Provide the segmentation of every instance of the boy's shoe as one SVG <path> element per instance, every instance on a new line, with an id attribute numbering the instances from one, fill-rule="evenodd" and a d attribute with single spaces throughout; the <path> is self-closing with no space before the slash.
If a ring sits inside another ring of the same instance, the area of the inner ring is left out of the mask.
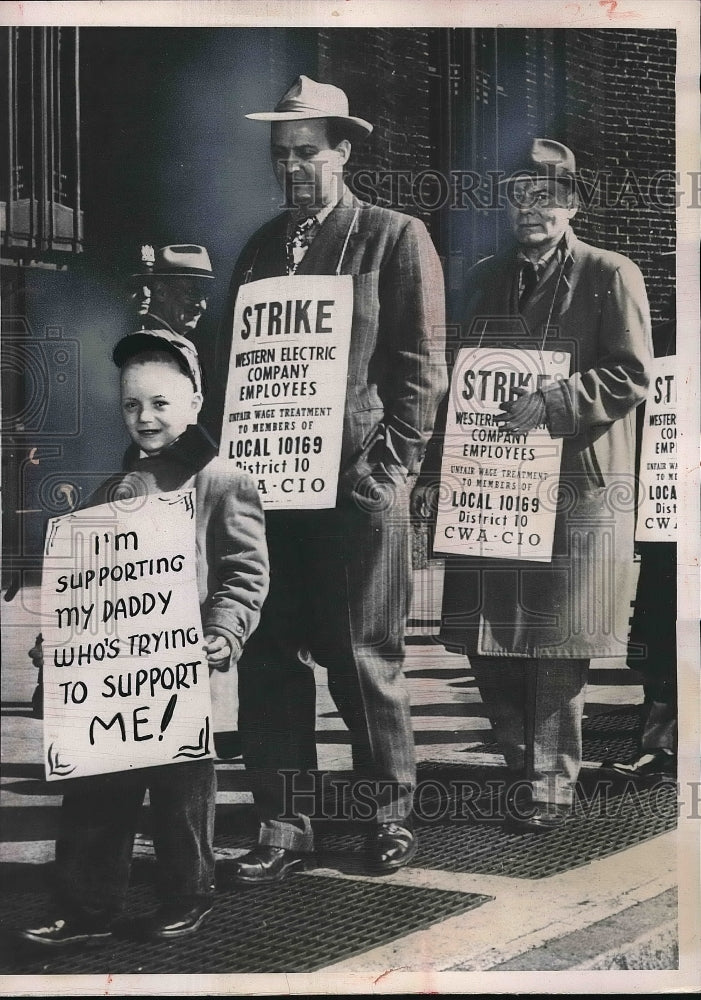
<path id="1" fill-rule="evenodd" d="M 196 932 L 213 909 L 214 905 L 213 900 L 204 900 L 195 903 L 178 905 L 174 904 L 163 905 L 148 921 L 148 938 L 156 940 L 170 940 Z"/>
<path id="2" fill-rule="evenodd" d="M 29 928 L 23 929 L 18 932 L 21 939 L 45 947 L 58 948 L 90 942 L 103 941 L 111 937 L 112 932 L 109 926 L 97 924 L 88 929 L 84 923 L 80 921 L 58 918 L 51 925 L 35 928 Z"/>

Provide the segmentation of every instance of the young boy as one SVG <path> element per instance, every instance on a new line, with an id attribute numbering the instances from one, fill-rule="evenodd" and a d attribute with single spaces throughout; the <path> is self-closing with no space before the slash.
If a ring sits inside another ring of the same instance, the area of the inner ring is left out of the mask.
<path id="1" fill-rule="evenodd" d="M 90 505 L 146 494 L 196 488 L 197 571 L 204 637 L 203 647 L 210 669 L 227 670 L 239 658 L 245 641 L 256 628 L 268 587 L 268 567 L 263 511 L 253 481 L 216 456 L 216 448 L 196 421 L 202 402 L 200 368 L 192 343 L 166 330 L 131 333 L 117 344 L 112 357 L 121 371 L 121 411 L 132 442 L 125 455 L 124 472 L 107 480 L 91 498 Z M 56 854 L 57 896 L 61 906 L 60 917 L 50 926 L 21 930 L 21 937 L 36 944 L 54 948 L 108 937 L 125 904 L 136 824 L 145 791 L 149 789 L 154 843 L 160 877 L 162 905 L 147 923 L 148 936 L 165 940 L 196 932 L 213 907 L 214 875 L 213 835 L 216 785 L 213 761 L 205 760 L 139 769 L 66 782 Z"/>

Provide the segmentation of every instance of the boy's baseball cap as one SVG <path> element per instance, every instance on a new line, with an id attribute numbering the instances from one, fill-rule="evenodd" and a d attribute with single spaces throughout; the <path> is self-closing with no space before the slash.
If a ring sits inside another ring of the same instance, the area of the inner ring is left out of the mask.
<path id="1" fill-rule="evenodd" d="M 202 392 L 202 373 L 196 348 L 191 341 L 171 331 L 158 329 L 154 330 L 141 330 L 123 337 L 114 347 L 112 356 L 115 364 L 121 369 L 128 360 L 141 353 L 152 351 L 161 351 L 173 357 L 182 372 L 190 378 L 196 392 Z"/>

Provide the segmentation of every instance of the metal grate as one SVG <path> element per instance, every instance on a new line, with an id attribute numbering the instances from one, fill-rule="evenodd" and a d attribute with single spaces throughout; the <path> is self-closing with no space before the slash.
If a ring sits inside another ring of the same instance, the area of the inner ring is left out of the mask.
<path id="1" fill-rule="evenodd" d="M 579 786 L 580 795 L 572 818 L 559 831 L 523 833 L 514 832 L 504 820 L 496 785 L 475 796 L 462 797 L 456 790 L 455 780 L 464 781 L 469 771 L 464 767 L 447 765 L 434 771 L 436 783 L 447 790 L 442 794 L 424 795 L 422 815 L 417 820 L 419 850 L 410 867 L 530 879 L 545 878 L 614 854 L 675 828 L 677 811 L 676 783 L 664 780 L 643 787 L 611 778 L 594 779 L 590 788 Z M 324 865 L 345 872 L 362 871 L 362 834 L 353 834 L 339 824 L 327 824 L 319 829 L 317 839 L 319 857 Z"/>
<path id="2" fill-rule="evenodd" d="M 617 711 L 604 713 L 585 719 L 583 723 L 583 758 L 588 761 L 603 761 L 607 759 L 614 759 L 620 761 L 630 761 L 639 754 L 639 740 L 641 729 L 640 706 L 630 706 Z"/>
<path id="3" fill-rule="evenodd" d="M 312 972 L 481 905 L 492 897 L 481 895 L 392 885 L 384 881 L 369 883 L 322 876 L 294 875 L 277 887 L 249 889 L 227 886 L 226 866 L 222 865 L 222 880 L 215 910 L 197 934 L 171 943 L 147 943 L 125 937 L 105 943 L 49 955 L 35 947 L 18 948 L 7 931 L 8 926 L 32 926 L 47 919 L 46 896 L 36 891 L 6 891 L 2 900 L 3 951 L 0 971 L 12 974 L 68 973 L 81 974 L 187 973 L 191 974 Z M 150 871 L 155 865 L 144 862 L 137 864 L 129 899 L 130 912 L 145 912 L 156 904 Z"/>
<path id="4" fill-rule="evenodd" d="M 640 785 L 605 772 L 583 775 L 578 784 L 578 796 L 573 818 L 558 832 L 513 833 L 505 820 L 514 810 L 503 805 L 503 794 L 510 780 L 504 768 L 472 768 L 457 764 L 429 764 L 419 767 L 415 810 L 420 849 L 410 867 L 531 879 L 548 877 L 611 855 L 675 828 L 677 811 L 676 784 L 666 780 Z M 344 821 L 315 821 L 316 864 L 347 874 L 366 874 L 363 827 Z M 241 828 L 240 819 L 236 823 L 218 822 L 216 845 L 220 857 L 230 851 L 251 848 L 256 834 Z M 521 810 L 527 808 L 524 800 L 516 800 Z"/>
<path id="5" fill-rule="evenodd" d="M 634 759 L 639 752 L 640 714 L 638 707 L 628 707 L 618 711 L 604 713 L 585 719 L 582 726 L 583 746 L 583 760 L 591 762 L 602 762 L 607 759 L 613 759 L 624 762 Z M 499 743 L 493 740 L 474 746 L 465 748 L 464 753 L 499 753 Z"/>

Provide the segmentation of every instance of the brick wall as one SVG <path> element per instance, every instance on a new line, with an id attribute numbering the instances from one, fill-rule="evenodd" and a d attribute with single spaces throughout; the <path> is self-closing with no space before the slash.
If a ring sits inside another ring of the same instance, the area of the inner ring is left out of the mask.
<path id="1" fill-rule="evenodd" d="M 629 255 L 644 271 L 654 321 L 663 318 L 674 275 L 670 276 L 669 261 L 660 255 L 675 248 L 674 178 L 675 152 L 675 112 L 674 89 L 676 42 L 674 31 L 629 29 L 566 31 L 566 142 L 576 151 L 579 170 L 603 173 L 592 206 L 581 210 L 576 221 L 577 232 L 585 239 Z"/>
<path id="2" fill-rule="evenodd" d="M 318 46 L 319 80 L 340 86 L 348 94 L 351 112 L 371 122 L 375 129 L 368 140 L 355 145 L 350 163 L 351 170 L 417 172 L 432 166 L 429 136 L 429 82 L 428 33 L 419 29 L 352 29 L 320 30 Z M 410 197 L 401 197 L 410 183 L 409 178 L 393 191 L 389 180 L 382 183 L 377 192 L 377 203 L 419 214 L 412 206 Z M 425 222 L 431 220 L 422 214 Z"/>
<path id="3" fill-rule="evenodd" d="M 525 71 L 524 88 L 526 95 L 526 117 L 531 135 L 539 135 L 544 122 L 554 122 L 557 114 L 558 101 L 555 79 L 555 48 L 561 38 L 562 32 L 555 33 L 552 29 L 534 29 L 525 31 Z"/>
<path id="4" fill-rule="evenodd" d="M 673 279 L 665 252 L 675 249 L 674 179 L 675 149 L 674 114 L 675 35 L 673 31 L 625 28 L 613 29 L 525 30 L 523 91 L 528 135 L 549 135 L 568 144 L 575 152 L 580 170 L 596 184 L 575 220 L 581 238 L 628 255 L 642 268 L 650 296 L 653 320 L 664 319 Z M 318 78 L 342 87 L 349 95 L 351 111 L 373 122 L 375 129 L 369 140 L 355 145 L 350 165 L 352 171 L 403 171 L 408 177 L 393 188 L 387 178 L 375 190 L 377 202 L 421 215 L 440 245 L 439 213 L 418 211 L 411 196 L 409 175 L 438 167 L 432 136 L 429 96 L 429 29 L 325 29 L 317 32 Z M 273 53 L 273 62 L 285 57 L 283 53 Z M 466 164 L 456 163 L 447 166 L 459 168 Z"/>

